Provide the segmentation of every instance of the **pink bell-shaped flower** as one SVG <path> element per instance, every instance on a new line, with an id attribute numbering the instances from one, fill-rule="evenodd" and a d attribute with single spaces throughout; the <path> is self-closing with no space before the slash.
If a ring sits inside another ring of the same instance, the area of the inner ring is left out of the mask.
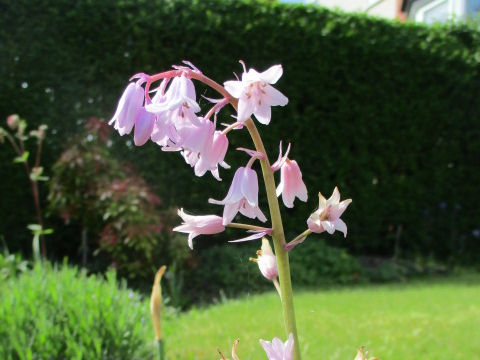
<path id="1" fill-rule="evenodd" d="M 293 360 L 294 340 L 293 335 L 291 332 L 287 340 L 284 344 L 279 338 L 275 337 L 270 343 L 269 341 L 259 340 L 262 346 L 266 353 L 269 360 Z"/>
<path id="2" fill-rule="evenodd" d="M 124 91 L 119 101 L 115 114 L 109 122 L 109 125 L 114 124 L 114 128 L 118 131 L 121 136 L 128 134 L 132 131 L 136 118 L 143 107 L 144 97 L 144 90 L 141 84 L 144 80 L 140 80 L 135 83 L 130 83 Z"/>
<path id="3" fill-rule="evenodd" d="M 241 81 L 228 81 L 224 83 L 225 89 L 234 97 L 238 99 L 238 108 L 237 121 L 245 121 L 253 114 L 260 123 L 268 125 L 271 118 L 271 106 L 285 106 L 288 102 L 288 98 L 270 85 L 276 83 L 283 73 L 282 65 L 275 65 L 260 74 L 255 69 L 251 69 L 247 72 L 245 66 Z"/>
<path id="4" fill-rule="evenodd" d="M 134 137 L 134 142 L 136 146 L 141 146 L 145 144 L 150 137 L 151 137 L 155 122 L 155 115 L 148 112 L 142 107 L 137 115 L 135 120 Z"/>
<path id="5" fill-rule="evenodd" d="M 308 197 L 307 189 L 302 179 L 302 174 L 300 168 L 295 160 L 291 160 L 287 158 L 281 167 L 281 180 L 276 190 L 277 197 L 278 196 L 282 195 L 282 199 L 285 206 L 289 208 L 293 208 L 293 204 L 295 197 L 298 197 L 301 201 L 306 202 Z"/>
<path id="6" fill-rule="evenodd" d="M 219 175 L 218 166 L 220 165 L 226 168 L 230 168 L 224 161 L 225 156 L 229 145 L 228 139 L 226 135 L 220 131 L 215 131 L 212 138 L 210 140 L 206 145 L 203 152 L 200 154 L 199 161 L 195 165 L 195 175 L 199 176 L 203 176 L 209 170 L 215 178 L 220 181 L 221 179 Z"/>
<path id="7" fill-rule="evenodd" d="M 315 212 L 311 214 L 307 221 L 308 227 L 312 232 L 319 233 L 326 231 L 330 234 L 333 234 L 335 230 L 342 232 L 346 238 L 347 232 L 347 225 L 339 218 L 353 200 L 349 199 L 340 202 L 340 194 L 336 186 L 331 196 L 327 201 L 321 193 L 319 193 L 319 208 Z"/>
<path id="8" fill-rule="evenodd" d="M 191 249 L 193 249 L 193 240 L 196 236 L 201 235 L 207 235 L 219 233 L 223 232 L 225 228 L 222 223 L 222 218 L 218 216 L 212 215 L 199 216 L 195 216 L 187 214 L 181 208 L 178 212 L 178 215 L 182 218 L 183 222 L 181 225 L 174 228 L 173 231 L 190 234 L 188 236 L 188 244 Z"/>
<path id="9" fill-rule="evenodd" d="M 224 205 L 223 220 L 223 225 L 226 225 L 230 223 L 238 212 L 250 218 L 257 218 L 264 223 L 267 219 L 258 206 L 258 180 L 256 172 L 248 166 L 238 168 L 235 174 L 229 190 L 225 198 L 221 201 L 209 199 L 210 203 L 221 205 Z"/>

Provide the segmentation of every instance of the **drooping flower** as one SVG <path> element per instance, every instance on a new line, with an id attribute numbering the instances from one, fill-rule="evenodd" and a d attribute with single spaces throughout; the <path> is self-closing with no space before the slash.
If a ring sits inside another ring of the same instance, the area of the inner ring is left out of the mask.
<path id="1" fill-rule="evenodd" d="M 225 156 L 228 148 L 229 142 L 227 136 L 223 132 L 219 131 L 215 131 L 211 140 L 212 141 L 207 142 L 205 147 L 202 153 L 201 153 L 198 161 L 195 165 L 195 175 L 199 176 L 203 176 L 209 170 L 217 180 L 221 180 L 219 175 L 218 166 L 221 165 L 222 167 L 229 168 L 229 167 L 224 161 Z"/>
<path id="2" fill-rule="evenodd" d="M 302 174 L 300 168 L 295 160 L 291 160 L 287 158 L 283 165 L 281 167 L 281 180 L 276 190 L 277 198 L 281 194 L 284 205 L 289 208 L 293 208 L 293 204 L 295 197 L 298 197 L 301 201 L 306 202 L 308 197 L 307 189 L 302 179 Z"/>
<path id="3" fill-rule="evenodd" d="M 257 263 L 261 272 L 263 276 L 269 280 L 273 280 L 277 278 L 278 274 L 278 270 L 276 258 L 271 247 L 269 242 L 267 238 L 262 238 L 262 243 L 261 250 L 258 250 L 257 253 L 258 258 L 251 258 L 249 260 Z"/>
<path id="4" fill-rule="evenodd" d="M 210 203 L 221 205 L 224 205 L 223 220 L 223 225 L 226 225 L 230 223 L 238 212 L 250 218 L 257 218 L 264 223 L 267 219 L 258 206 L 258 180 L 256 172 L 248 166 L 246 167 L 239 167 L 236 172 L 229 190 L 226 196 L 222 201 L 212 199 L 208 199 Z"/>
<path id="5" fill-rule="evenodd" d="M 115 114 L 109 122 L 109 125 L 114 124 L 114 128 L 118 131 L 121 136 L 128 134 L 132 131 L 136 118 L 143 107 L 144 97 L 144 90 L 141 85 L 143 81 L 142 79 L 134 83 L 130 83 L 124 91 L 119 101 Z"/>
<path id="6" fill-rule="evenodd" d="M 349 199 L 340 202 L 340 194 L 336 186 L 331 196 L 327 201 L 321 193 L 319 193 L 319 208 L 315 212 L 311 214 L 307 221 L 308 227 L 312 232 L 319 233 L 326 231 L 330 234 L 333 234 L 335 230 L 342 232 L 346 238 L 347 232 L 347 225 L 339 218 L 353 200 Z"/>
<path id="7" fill-rule="evenodd" d="M 193 249 L 193 240 L 196 236 L 201 235 L 207 235 L 219 233 L 224 231 L 226 229 L 222 223 L 222 218 L 218 216 L 212 215 L 199 216 L 195 216 L 187 214 L 181 208 L 178 212 L 178 215 L 182 218 L 183 222 L 182 224 L 174 228 L 173 231 L 188 233 L 188 244 L 191 249 Z"/>
<path id="8" fill-rule="evenodd" d="M 135 120 L 134 137 L 134 142 L 136 146 L 141 146 L 145 144 L 152 134 L 155 122 L 155 115 L 148 112 L 142 107 L 138 113 Z"/>
<path id="9" fill-rule="evenodd" d="M 293 335 L 291 332 L 287 340 L 284 344 L 280 339 L 276 337 L 270 342 L 268 341 L 260 340 L 260 342 L 267 355 L 269 360 L 293 360 L 294 340 Z"/>
<path id="10" fill-rule="evenodd" d="M 284 96 L 281 92 L 272 87 L 270 84 L 275 84 L 282 75 L 283 70 L 281 65 L 274 65 L 264 72 L 260 73 L 253 69 L 246 70 L 245 66 L 241 81 L 228 81 L 224 83 L 225 89 L 234 97 L 238 99 L 238 108 L 237 121 L 245 121 L 253 114 L 260 123 L 268 125 L 271 118 L 271 106 L 285 106 L 288 102 L 288 98 Z"/>

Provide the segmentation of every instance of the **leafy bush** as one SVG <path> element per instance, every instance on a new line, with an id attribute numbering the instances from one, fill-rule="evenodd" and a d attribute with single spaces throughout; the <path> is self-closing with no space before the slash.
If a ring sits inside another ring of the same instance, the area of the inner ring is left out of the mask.
<path id="1" fill-rule="evenodd" d="M 87 276 L 85 272 L 65 266 L 56 269 L 46 263 L 42 266 L 37 265 L 29 272 L 3 283 L 0 290 L 0 358 L 5 360 L 22 359 L 85 359 L 146 360 L 154 358 L 155 351 L 147 303 L 141 300 L 138 294 L 128 290 L 124 284 L 116 281 L 114 272 L 108 272 L 105 280 L 95 276 Z"/>
<path id="2" fill-rule="evenodd" d="M 103 252 L 109 255 L 119 273 L 132 278 L 152 274 L 161 265 L 175 260 L 172 256 L 178 257 L 178 252 L 182 249 L 186 252 L 186 246 L 174 250 L 170 248 L 172 226 L 174 214 L 168 210 L 162 209 L 160 200 L 143 178 L 134 171 L 131 165 L 121 161 L 113 156 L 108 141 L 108 135 L 111 130 L 102 120 L 91 118 L 87 123 L 87 131 L 81 133 L 72 139 L 53 167 L 49 198 L 51 212 L 62 216 L 66 223 L 77 223 L 82 229 L 82 242 L 84 265 L 86 261 L 86 246 L 94 249 L 93 253 Z M 89 233 L 90 243 L 86 238 Z"/>
<path id="3" fill-rule="evenodd" d="M 296 286 L 316 286 L 352 283 L 369 280 L 364 275 L 364 270 L 356 258 L 348 254 L 345 250 L 327 245 L 322 239 L 315 235 L 310 237 L 303 243 L 295 248 L 291 253 L 291 258 L 292 280 Z"/>

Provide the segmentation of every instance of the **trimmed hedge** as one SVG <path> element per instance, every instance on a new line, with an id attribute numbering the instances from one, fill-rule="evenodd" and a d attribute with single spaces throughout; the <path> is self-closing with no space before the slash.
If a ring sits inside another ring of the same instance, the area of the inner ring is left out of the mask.
<path id="1" fill-rule="evenodd" d="M 342 14 L 315 7 L 255 1 L 180 0 L 176 1 L 156 0 L 55 1 L 39 0 L 33 9 L 28 0 L 0 1 L 0 118 L 16 111 L 32 123 L 46 121 L 56 136 L 50 136 L 46 156 L 52 161 L 63 147 L 65 138 L 76 133 L 81 122 L 91 116 L 110 117 L 130 75 L 140 71 L 154 73 L 187 59 L 219 82 L 233 78 L 232 71 L 240 72 L 239 58 L 260 71 L 275 63 L 283 63 L 284 75 L 277 87 L 291 99 L 287 107 L 274 110 L 271 126 L 259 126 L 272 158 L 276 158 L 279 139 L 294 142 L 291 155 L 302 167 L 310 196 L 308 204 L 298 203 L 293 211 L 285 210 L 286 228 L 291 236 L 305 229 L 305 218 L 316 207 L 318 190 L 329 195 L 336 184 L 344 196 L 355 199 L 344 217 L 349 226 L 349 237 L 345 240 L 339 236 L 328 241 L 347 247 L 356 254 L 368 253 L 389 256 L 398 248 L 397 255 L 423 254 L 445 259 L 475 260 L 479 257 L 480 243 L 472 231 L 479 228 L 480 211 L 474 200 L 480 197 L 478 184 L 480 149 L 480 66 L 480 34 L 473 26 L 463 24 L 433 27 L 380 20 L 361 15 Z M 131 141 L 121 137 L 115 145 L 119 156 L 135 162 L 166 203 L 201 212 L 220 211 L 206 204 L 207 197 L 223 197 L 234 171 L 223 172 L 224 183 L 193 177 L 191 171 L 178 156 L 163 153 L 153 144 L 132 150 Z M 0 233 L 7 234 L 10 247 L 28 246 L 29 239 L 24 227 L 30 220 L 29 195 L 7 152 L 1 150 Z M 231 150 L 226 160 L 233 164 L 246 159 Z M 232 149 L 241 143 L 242 136 L 231 136 Z M 52 244 L 62 237 L 58 230 Z M 207 96 L 216 96 L 211 92 L 198 91 Z M 221 120 L 229 119 L 225 112 Z"/>

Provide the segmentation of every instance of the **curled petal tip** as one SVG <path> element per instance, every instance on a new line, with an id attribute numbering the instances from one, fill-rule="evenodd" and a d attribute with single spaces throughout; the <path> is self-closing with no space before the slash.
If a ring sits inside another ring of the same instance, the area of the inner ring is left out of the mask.
<path id="1" fill-rule="evenodd" d="M 139 79 L 144 81 L 141 82 L 145 82 L 148 81 L 149 77 L 149 75 L 144 73 L 139 73 L 135 74 L 128 80 L 131 81 L 135 79 Z"/>

